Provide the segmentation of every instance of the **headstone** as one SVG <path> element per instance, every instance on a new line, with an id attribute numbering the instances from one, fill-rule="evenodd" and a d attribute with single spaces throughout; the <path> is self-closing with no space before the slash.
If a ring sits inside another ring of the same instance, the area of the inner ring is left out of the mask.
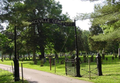
<path id="1" fill-rule="evenodd" d="M 114 60 L 114 56 L 112 56 L 112 60 Z"/>
<path id="2" fill-rule="evenodd" d="M 40 61 L 42 62 L 40 62 L 41 64 L 39 65 L 43 66 L 44 62 L 44 58 L 43 57 Z"/>
<path id="3" fill-rule="evenodd" d="M 39 55 L 39 60 L 41 60 L 42 59 L 42 55 Z"/>
<path id="4" fill-rule="evenodd" d="M 102 52 L 102 59 L 105 59 L 105 53 L 103 49 Z"/>
<path id="5" fill-rule="evenodd" d="M 75 59 L 73 59 L 71 60 L 72 66 L 72 67 L 75 66 Z"/>
<path id="6" fill-rule="evenodd" d="M 87 58 L 85 54 L 83 57 L 83 62 L 87 62 Z"/>
<path id="7" fill-rule="evenodd" d="M 120 54 L 120 48 L 118 48 L 118 57 Z"/>
<path id="8" fill-rule="evenodd" d="M 115 58 L 117 58 L 117 54 L 115 54 Z"/>
<path id="9" fill-rule="evenodd" d="M 44 59 L 44 64 L 46 61 L 46 56 Z"/>
<path id="10" fill-rule="evenodd" d="M 75 58 L 75 54 L 74 53 L 71 57 L 71 59 L 74 59 Z"/>
<path id="11" fill-rule="evenodd" d="M 34 64 L 37 64 L 37 60 L 36 61 L 35 59 Z"/>
<path id="12" fill-rule="evenodd" d="M 106 62 L 108 60 L 107 56 L 106 58 Z"/>
<path id="13" fill-rule="evenodd" d="M 55 60 L 57 60 L 57 63 L 59 63 L 59 58 Z"/>
<path id="14" fill-rule="evenodd" d="M 52 61 L 52 65 L 55 65 L 55 58 L 53 58 Z"/>
<path id="15" fill-rule="evenodd" d="M 26 59 L 27 61 L 27 56 Z"/>
<path id="16" fill-rule="evenodd" d="M 93 61 L 93 54 L 90 59 L 91 61 L 92 63 Z"/>
<path id="17" fill-rule="evenodd" d="M 120 60 L 120 55 L 118 56 L 119 58 Z"/>
<path id="18" fill-rule="evenodd" d="M 61 60 L 61 64 L 64 64 L 64 60 Z"/>
<path id="19" fill-rule="evenodd" d="M 30 57 L 29 55 L 29 59 L 30 61 Z"/>

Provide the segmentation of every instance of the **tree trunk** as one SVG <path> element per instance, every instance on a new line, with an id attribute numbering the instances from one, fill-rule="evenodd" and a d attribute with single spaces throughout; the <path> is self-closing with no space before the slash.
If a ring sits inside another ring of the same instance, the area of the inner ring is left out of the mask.
<path id="1" fill-rule="evenodd" d="M 11 60 L 11 56 L 12 54 L 9 55 L 9 60 Z"/>
<path id="2" fill-rule="evenodd" d="M 25 55 L 23 55 L 23 60 L 25 60 Z"/>
<path id="3" fill-rule="evenodd" d="M 17 52 L 17 56 L 16 54 L 18 61 L 19 59 L 19 52 Z"/>
<path id="4" fill-rule="evenodd" d="M 28 57 L 30 61 L 30 53 L 28 53 Z"/>
<path id="5" fill-rule="evenodd" d="M 6 60 L 6 55 L 4 55 L 4 60 Z"/>
<path id="6" fill-rule="evenodd" d="M 41 53 L 41 58 L 44 58 L 44 48 L 45 42 L 44 44 L 45 39 L 45 35 L 43 29 L 42 23 L 38 25 L 37 28 L 40 39 L 39 38 L 40 46 L 39 44 Z M 41 27 L 41 28 L 40 29 L 40 27 Z"/>
<path id="7" fill-rule="evenodd" d="M 36 53 L 35 47 L 33 50 L 33 58 L 34 64 L 37 64 L 36 56 L 35 52 Z"/>
<path id="8" fill-rule="evenodd" d="M 3 63 L 3 53 L 2 55 L 2 59 L 1 59 Z"/>
<path id="9" fill-rule="evenodd" d="M 42 45 L 40 46 L 41 56 L 42 58 L 46 58 L 44 56 L 44 46 Z"/>
<path id="10" fill-rule="evenodd" d="M 55 58 L 58 59 L 58 55 L 56 51 L 55 54 Z"/>

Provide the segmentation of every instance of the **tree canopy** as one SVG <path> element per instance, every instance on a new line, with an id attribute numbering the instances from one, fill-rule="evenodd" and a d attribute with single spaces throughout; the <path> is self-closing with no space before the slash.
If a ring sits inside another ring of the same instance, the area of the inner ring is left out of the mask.
<path id="1" fill-rule="evenodd" d="M 17 29 L 17 55 L 19 55 L 29 53 L 33 53 L 34 57 L 36 54 L 34 53 L 39 53 L 43 58 L 46 50 L 46 49 L 50 50 L 54 50 L 55 53 L 60 52 L 67 52 L 72 51 L 75 49 L 74 42 L 75 42 L 74 35 L 74 27 L 62 26 L 54 24 L 42 23 L 41 23 L 34 25 L 28 25 L 31 23 L 27 22 L 27 21 L 39 18 L 49 18 L 56 19 L 68 22 L 72 22 L 72 21 L 67 14 L 62 14 L 62 6 L 60 3 L 53 0 L 34 0 L 36 1 L 28 0 L 2 0 L 4 7 L 2 8 L 2 13 L 0 13 L 0 18 L 1 22 L 8 22 L 9 24 L 6 30 L 9 34 L 6 34 L 7 38 L 8 36 L 10 40 L 11 39 L 10 44 L 14 46 L 14 40 L 10 38 L 9 36 L 13 34 L 15 26 Z M 9 47 L 10 47 L 10 45 L 6 45 Z M 3 10 L 4 11 L 6 12 L 3 13 Z"/>
<path id="2" fill-rule="evenodd" d="M 98 25 L 102 28 L 103 32 L 103 33 L 96 36 L 95 34 L 92 38 L 96 41 L 103 41 L 114 40 L 118 40 L 119 42 L 120 36 L 119 32 L 120 28 L 120 18 L 119 20 L 120 16 L 120 11 L 119 13 L 120 9 L 120 2 L 117 0 L 105 0 L 105 2 L 101 5 L 99 4 L 95 5 L 94 10 L 94 12 L 89 14 L 82 14 L 80 16 L 82 15 L 82 17 L 80 18 L 79 16 L 77 17 L 78 19 L 86 19 L 90 18 L 92 23 L 92 26 L 94 26 Z"/>

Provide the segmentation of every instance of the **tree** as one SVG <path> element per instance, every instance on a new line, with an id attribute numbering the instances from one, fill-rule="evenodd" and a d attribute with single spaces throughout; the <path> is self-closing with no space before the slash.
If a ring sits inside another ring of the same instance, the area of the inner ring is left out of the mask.
<path id="1" fill-rule="evenodd" d="M 120 16 L 119 11 L 120 4 L 118 0 L 106 0 L 104 5 L 96 5 L 94 8 L 94 12 L 89 14 L 83 14 L 79 15 L 82 17 L 80 18 L 79 16 L 76 18 L 81 19 L 91 19 L 92 24 L 96 26 L 97 25 L 101 25 L 99 26 L 103 29 L 104 33 L 105 34 L 101 34 L 97 36 L 95 37 L 97 38 L 94 37 L 95 40 L 101 41 L 110 40 L 114 38 L 114 40 L 119 39 L 119 38 L 120 35 L 118 33 L 116 38 L 116 35 L 114 34 L 115 32 L 119 33 L 117 32 L 119 29 L 119 25 L 120 27 L 119 22 L 120 22 L 119 17 Z M 112 34 L 113 36 L 111 37 L 108 35 Z M 105 40 L 102 40 L 103 39 Z"/>
<path id="2" fill-rule="evenodd" d="M 90 33 L 90 32 L 86 30 L 82 31 L 82 38 L 83 42 L 82 40 L 83 45 L 82 43 L 83 47 L 83 51 L 86 51 L 88 53 L 90 51 L 89 44 L 89 39 L 88 41 Z"/>
<path id="3" fill-rule="evenodd" d="M 106 42 L 104 41 L 97 41 L 96 39 L 96 41 L 91 38 L 95 35 L 98 35 L 102 33 L 103 33 L 103 31 L 99 25 L 95 25 L 97 26 L 91 26 L 90 30 L 90 34 L 89 38 L 90 48 L 93 52 L 94 51 L 98 50 L 96 51 L 103 50 L 104 47 L 105 49 L 105 46 Z"/>
<path id="4" fill-rule="evenodd" d="M 70 46 L 74 47 L 73 46 L 73 39 L 74 38 L 73 33 L 71 27 L 64 26 L 60 26 L 55 24 L 41 23 L 34 25 L 28 25 L 31 23 L 26 21 L 29 21 L 40 18 L 51 18 L 65 21 L 70 22 L 71 22 L 68 15 L 64 14 L 60 14 L 62 13 L 62 6 L 58 3 L 60 2 L 55 2 L 54 0 L 37 0 L 33 2 L 34 1 L 28 0 L 18 1 L 16 0 L 8 0 L 4 8 L 7 12 L 1 15 L 0 18 L 0 19 L 4 21 L 6 20 L 9 22 L 9 26 L 12 26 L 11 30 L 13 31 L 14 29 L 14 25 L 17 26 L 17 53 L 20 54 L 26 50 L 28 51 L 26 52 L 32 52 L 34 57 L 35 58 L 35 55 L 36 51 L 41 53 L 43 59 L 44 58 L 45 50 L 45 49 L 47 46 L 47 45 L 51 44 L 55 47 L 53 48 L 56 52 L 60 52 L 61 49 L 65 42 L 64 40 L 66 40 L 70 32 L 72 32 L 72 36 L 71 37 L 72 39 L 69 39 L 69 44 L 66 44 L 64 49 L 61 51 L 66 51 L 73 50 L 73 47 L 71 50 Z M 57 35 L 60 36 L 60 37 L 55 36 Z M 30 49 L 27 48 L 29 47 Z M 40 3 L 38 2 L 40 1 Z M 59 38 L 61 37 L 61 39 Z M 34 62 L 35 60 L 34 58 Z M 68 46 L 70 47 L 67 47 Z"/>
<path id="5" fill-rule="evenodd" d="M 91 19 L 92 24 L 93 25 L 91 26 L 96 28 L 90 28 L 90 32 L 93 29 L 95 29 L 92 31 L 97 31 L 98 27 L 96 27 L 96 26 L 100 25 L 98 26 L 102 28 L 98 30 L 102 30 L 104 32 L 102 33 L 94 34 L 93 36 L 91 33 L 91 38 L 90 36 L 89 40 L 91 43 L 92 47 L 95 46 L 93 47 L 97 46 L 95 44 L 95 42 L 97 42 L 96 44 L 99 44 L 99 42 L 103 42 L 102 43 L 106 42 L 106 47 L 104 48 L 108 50 L 106 51 L 111 51 L 107 48 L 110 47 L 112 42 L 116 43 L 116 44 L 119 43 L 120 39 L 120 33 L 119 35 L 120 27 L 120 18 L 119 20 L 120 14 L 119 12 L 120 8 L 120 3 L 119 3 L 120 1 L 116 0 L 105 0 L 105 1 L 104 5 L 101 5 L 99 4 L 94 7 L 94 12 L 89 14 L 85 13 L 87 14 L 81 14 L 76 17 L 79 19 Z M 115 51 L 118 47 L 114 47 L 117 48 L 113 50 Z M 113 45 L 117 46 L 115 44 Z M 99 47 L 100 46 L 96 47 L 99 48 Z"/>
<path id="6" fill-rule="evenodd" d="M 2 52 L 2 61 L 3 59 L 3 54 L 9 54 L 10 56 L 10 58 L 11 60 L 11 56 L 13 52 L 13 48 L 14 47 L 10 46 L 11 38 L 10 40 L 7 36 L 9 35 L 5 34 L 2 34 L 6 32 L 2 32 L 1 34 L 0 32 L 0 49 Z"/>
<path id="7" fill-rule="evenodd" d="M 119 52 L 118 51 L 119 46 L 119 42 L 117 41 L 107 41 L 106 47 L 105 48 L 105 52 L 110 53 L 110 52 L 115 53 Z"/>

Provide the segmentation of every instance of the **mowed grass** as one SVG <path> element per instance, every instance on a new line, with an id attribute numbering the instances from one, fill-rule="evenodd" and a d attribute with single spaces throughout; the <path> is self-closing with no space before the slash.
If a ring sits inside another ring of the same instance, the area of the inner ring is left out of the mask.
<path id="1" fill-rule="evenodd" d="M 90 70 L 92 70 L 91 73 L 92 71 L 91 75 L 91 79 L 89 79 L 89 73 L 86 74 L 87 77 L 84 76 L 81 78 L 78 79 L 86 80 L 96 83 L 120 83 L 120 79 L 119 81 L 120 77 L 120 59 L 118 58 L 114 58 L 114 60 L 112 60 L 112 56 L 110 55 L 106 55 L 104 61 L 102 58 L 102 73 L 103 75 L 102 76 L 98 76 L 96 75 L 98 71 L 97 70 L 97 63 L 95 62 L 91 62 L 90 65 Z M 89 71 L 89 67 L 88 63 L 84 63 L 82 64 L 81 65 L 81 69 L 85 69 Z M 87 73 L 83 70 L 81 70 L 81 75 L 85 73 L 83 72 Z M 94 59 L 95 61 L 95 56 Z M 106 59 L 107 57 L 107 61 Z"/>
<path id="2" fill-rule="evenodd" d="M 89 81 L 95 83 L 120 83 L 120 59 L 116 58 L 115 57 L 113 61 L 112 58 L 112 56 L 107 56 L 109 55 L 105 56 L 109 59 L 106 61 L 106 59 L 102 60 L 102 71 L 103 75 L 102 76 L 98 76 L 96 75 L 97 73 L 97 65 L 95 61 L 90 63 L 90 67 L 88 64 L 88 62 L 84 63 L 81 63 L 81 67 L 80 70 L 81 68 L 80 72 L 81 70 L 80 75 L 81 73 L 82 77 L 73 77 L 73 78 Z M 43 65 L 45 66 L 40 66 L 40 60 L 37 60 L 37 64 L 35 65 L 32 60 L 19 61 L 19 64 L 23 63 L 23 67 L 28 68 L 39 70 L 52 73 L 60 75 L 66 76 L 65 69 L 65 64 L 61 64 L 60 62 L 63 60 L 65 60 L 64 58 L 60 58 L 59 61 L 59 64 L 57 60 L 56 61 L 56 66 L 54 65 L 53 64 L 50 71 L 50 68 L 49 59 L 47 59 L 45 64 Z M 6 60 L 2 61 L 4 62 L 0 61 L 0 64 L 5 64 L 10 65 L 12 65 L 10 64 L 14 62 L 11 60 Z M 92 69 L 91 73 L 92 72 L 91 74 L 88 73 L 89 69 L 89 66 L 91 71 Z M 81 59 L 82 61 L 83 59 L 82 55 L 81 57 L 80 55 Z M 95 59 L 96 55 L 95 57 L 94 55 L 94 61 Z M 89 79 L 90 74 L 91 76 Z M 55 70 L 56 68 L 56 72 Z"/>
<path id="3" fill-rule="evenodd" d="M 22 83 L 22 80 L 15 82 L 14 79 L 13 74 L 5 70 L 0 69 L 0 83 Z M 24 80 L 24 83 L 28 83 L 28 82 Z"/>

